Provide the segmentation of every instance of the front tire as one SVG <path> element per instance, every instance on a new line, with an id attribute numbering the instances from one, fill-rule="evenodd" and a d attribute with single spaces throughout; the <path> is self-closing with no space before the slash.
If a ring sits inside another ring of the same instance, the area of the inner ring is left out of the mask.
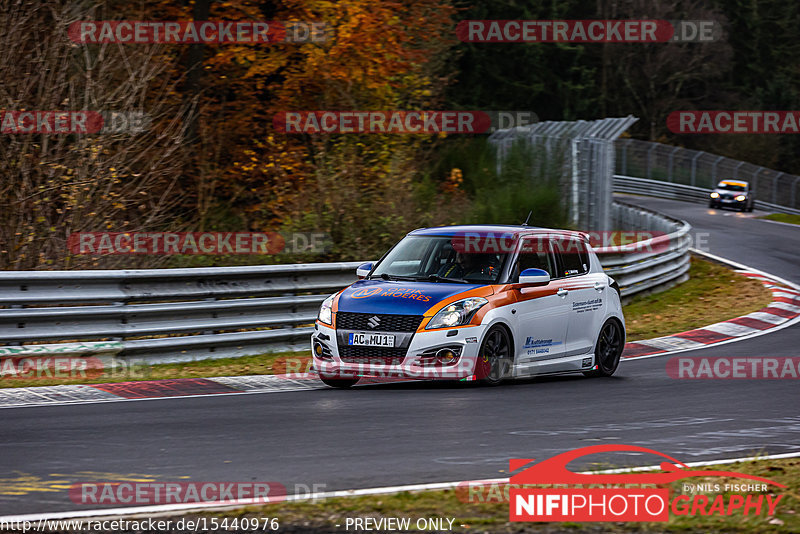
<path id="1" fill-rule="evenodd" d="M 602 327 L 595 346 L 595 356 L 596 370 L 582 372 L 584 375 L 590 377 L 608 377 L 612 376 L 618 367 L 621 355 L 624 348 L 624 337 L 621 325 L 613 319 L 609 319 Z"/>
<path id="2" fill-rule="evenodd" d="M 349 388 L 354 385 L 358 382 L 359 378 L 344 378 L 340 376 L 336 375 L 332 376 L 327 376 L 320 373 L 319 377 L 322 382 L 327 385 L 331 387 L 342 389 Z"/>
<path id="3" fill-rule="evenodd" d="M 508 332 L 503 327 L 496 325 L 488 331 L 481 346 L 476 363 L 475 374 L 480 383 L 490 386 L 498 386 L 508 374 L 513 360 L 511 344 Z"/>

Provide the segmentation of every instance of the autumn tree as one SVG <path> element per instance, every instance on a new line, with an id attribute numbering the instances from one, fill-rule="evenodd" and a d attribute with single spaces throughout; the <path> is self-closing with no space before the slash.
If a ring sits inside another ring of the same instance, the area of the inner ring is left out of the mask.
<path id="1" fill-rule="evenodd" d="M 148 119 L 143 132 L 107 130 L 94 133 L 20 133 L 12 128 L 0 133 L 0 269 L 67 268 L 132 264 L 132 259 L 73 257 L 66 248 L 71 233 L 175 228 L 171 221 L 180 202 L 177 179 L 186 161 L 183 146 L 185 119 L 191 112 L 175 95 L 171 78 L 172 58 L 161 46 L 80 45 L 69 40 L 68 29 L 74 21 L 103 18 L 107 13 L 92 4 L 82 4 L 80 10 L 57 0 L 36 2 L 8 2 L 0 4 L 0 38 L 4 52 L 0 57 L 0 107 L 6 114 L 27 111 L 106 112 L 139 113 Z"/>

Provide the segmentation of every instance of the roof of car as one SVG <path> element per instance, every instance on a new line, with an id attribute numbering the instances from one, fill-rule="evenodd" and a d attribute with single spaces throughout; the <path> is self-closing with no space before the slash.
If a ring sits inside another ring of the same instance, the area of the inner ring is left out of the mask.
<path id="1" fill-rule="evenodd" d="M 544 228 L 538 227 L 517 225 L 456 225 L 452 226 L 446 226 L 416 229 L 408 234 L 416 236 L 423 235 L 448 236 L 452 236 L 465 233 L 475 233 L 486 234 L 507 235 L 511 234 L 515 237 L 525 234 L 556 234 L 573 236 L 588 239 L 587 235 L 583 233 L 570 230 Z"/>
<path id="2" fill-rule="evenodd" d="M 747 186 L 749 182 L 738 180 L 723 180 L 719 183 L 729 185 Z"/>

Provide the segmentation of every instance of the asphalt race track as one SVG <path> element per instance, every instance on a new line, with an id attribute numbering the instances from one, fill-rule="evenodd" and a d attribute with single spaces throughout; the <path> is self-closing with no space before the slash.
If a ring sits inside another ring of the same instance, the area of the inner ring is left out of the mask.
<path id="1" fill-rule="evenodd" d="M 695 247 L 711 253 L 775 275 L 795 283 L 800 283 L 800 226 L 777 223 L 754 218 L 765 213 L 757 210 L 750 214 L 731 210 L 711 209 L 706 205 L 645 197 L 619 195 L 621 200 L 660 212 L 689 222 L 692 226 L 692 235 L 696 237 Z"/>
<path id="2" fill-rule="evenodd" d="M 800 451 L 800 415 L 796 380 L 675 380 L 665 373 L 666 356 L 624 362 L 613 379 L 558 377 L 517 382 L 496 389 L 464 384 L 435 383 L 368 386 L 346 391 L 327 389 L 283 393 L 202 397 L 0 410 L 0 515 L 78 510 L 88 507 L 71 502 L 66 489 L 71 483 L 149 478 L 161 481 L 278 481 L 292 491 L 295 485 L 325 484 L 324 490 L 505 477 L 509 458 L 545 458 L 569 449 L 603 443 L 633 444 L 653 448 L 685 462 L 748 456 L 758 451 L 776 454 Z M 800 228 L 758 221 L 748 215 L 709 209 L 705 206 L 664 200 L 626 197 L 628 201 L 690 221 L 695 233 L 709 232 L 708 251 L 800 284 Z M 726 356 L 798 356 L 799 324 L 762 336 L 690 352 L 681 355 Z M 651 465 L 659 460 L 653 456 L 629 455 L 628 465 Z"/>

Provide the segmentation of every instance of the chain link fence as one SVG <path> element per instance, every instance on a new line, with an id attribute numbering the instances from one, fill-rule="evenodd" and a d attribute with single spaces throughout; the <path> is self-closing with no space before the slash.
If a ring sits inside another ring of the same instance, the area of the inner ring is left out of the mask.
<path id="1" fill-rule="evenodd" d="M 800 186 L 800 177 L 749 163 L 705 152 L 651 142 L 629 139 L 619 139 L 615 141 L 616 159 L 616 173 L 622 177 L 634 177 L 709 190 L 714 188 L 721 179 L 737 179 L 749 182 L 757 200 L 757 207 L 783 212 L 800 214 L 800 196 L 797 191 Z"/>
<path id="2" fill-rule="evenodd" d="M 560 184 L 572 227 L 586 230 L 601 231 L 610 230 L 613 224 L 611 207 L 615 161 L 614 141 L 638 119 L 630 116 L 619 118 L 610 118 L 593 121 L 546 121 L 527 126 L 495 131 L 488 140 L 498 149 L 498 173 L 502 172 L 503 162 L 515 143 L 524 142 L 530 147 L 539 149 L 549 158 L 558 158 L 563 161 Z"/>

